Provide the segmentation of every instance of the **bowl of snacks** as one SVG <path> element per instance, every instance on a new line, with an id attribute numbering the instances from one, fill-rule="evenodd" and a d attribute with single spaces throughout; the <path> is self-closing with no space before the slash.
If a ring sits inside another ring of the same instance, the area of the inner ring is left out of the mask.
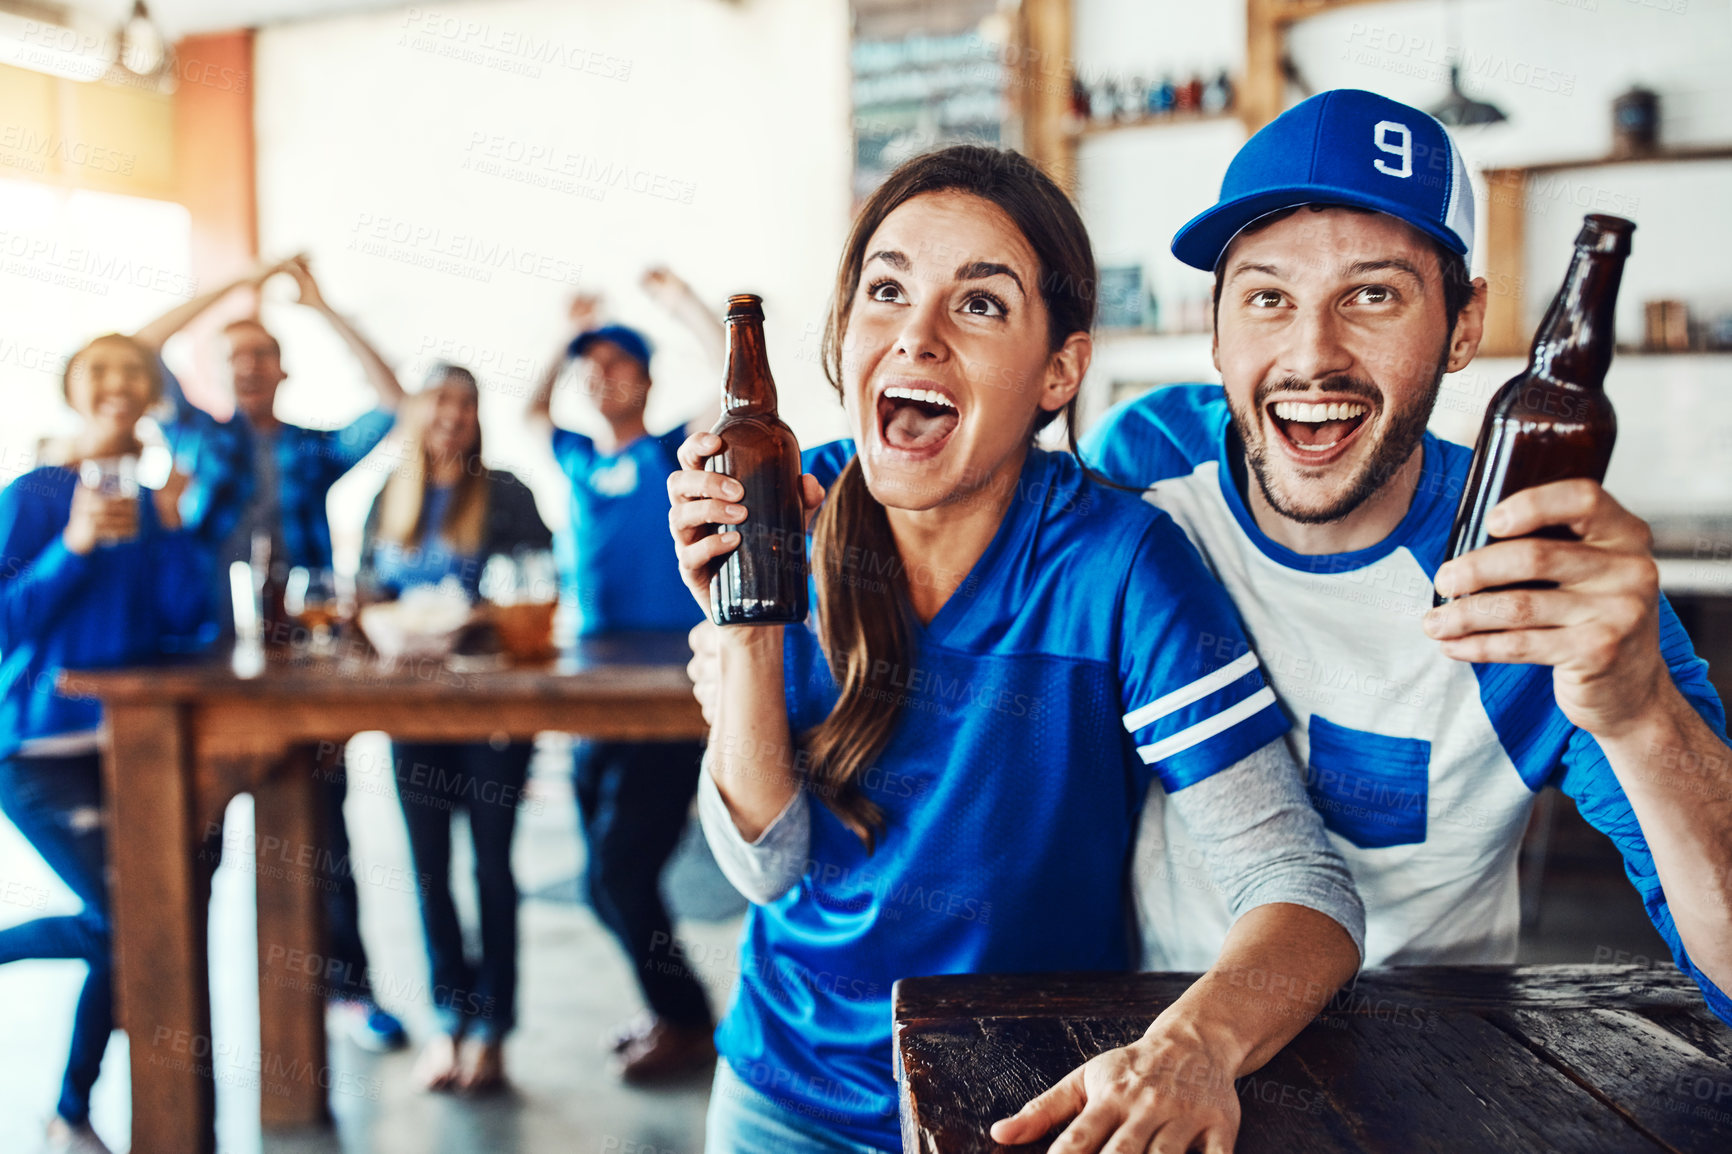
<path id="1" fill-rule="evenodd" d="M 380 656 L 388 660 L 430 658 L 442 659 L 451 652 L 458 635 L 472 619 L 474 611 L 467 595 L 457 582 L 449 580 L 437 586 L 427 585 L 409 587 L 396 600 L 373 603 L 361 608 L 357 619 L 364 635 Z"/>

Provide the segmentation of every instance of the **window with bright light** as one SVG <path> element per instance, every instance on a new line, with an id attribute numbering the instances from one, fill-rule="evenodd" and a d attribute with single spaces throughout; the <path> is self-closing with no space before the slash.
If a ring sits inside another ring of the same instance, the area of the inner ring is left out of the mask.
<path id="1" fill-rule="evenodd" d="M 168 202 L 0 178 L 0 318 L 0 457 L 0 484 L 33 467 L 41 441 L 69 432 L 74 419 L 62 400 L 61 377 L 67 358 L 92 337 L 112 331 L 130 332 L 198 292 L 190 270 L 190 215 L 184 206 Z"/>

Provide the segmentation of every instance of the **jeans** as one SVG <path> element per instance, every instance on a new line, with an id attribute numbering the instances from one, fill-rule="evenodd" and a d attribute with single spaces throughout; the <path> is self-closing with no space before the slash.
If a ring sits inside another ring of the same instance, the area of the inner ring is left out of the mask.
<path id="1" fill-rule="evenodd" d="M 757 1090 L 737 1075 L 725 1059 L 717 1063 L 706 1119 L 705 1154 L 884 1154 L 877 1150 L 831 1133 L 819 1122 L 785 1106 Z"/>
<path id="2" fill-rule="evenodd" d="M 316 774 L 323 811 L 324 852 L 316 856 L 326 923 L 326 998 L 372 1002 L 374 997 L 368 973 L 368 962 L 359 929 L 359 900 L 350 857 L 351 850 L 343 810 L 347 789 L 346 769 L 340 751 L 332 764 L 321 764 Z"/>
<path id="3" fill-rule="evenodd" d="M 91 754 L 65 757 L 15 757 L 0 762 L 0 807 L 46 862 L 85 905 L 77 915 L 43 917 L 0 930 L 0 963 L 24 959 L 76 959 L 86 961 L 89 970 L 75 1008 L 71 1046 L 56 1112 L 71 1123 L 88 1121 L 90 1094 L 114 1025 L 109 909 L 105 875 L 106 849 L 102 823 L 102 781 L 99 755 Z"/>
<path id="4" fill-rule="evenodd" d="M 393 761 L 417 879 L 435 1014 L 444 1033 L 498 1041 L 515 1025 L 518 934 L 518 892 L 511 869 L 511 848 L 518 807 L 533 751 L 531 743 L 513 743 L 498 749 L 489 744 L 393 743 Z M 467 811 L 474 854 L 480 925 L 480 961 L 469 960 L 453 899 L 450 875 L 452 818 L 459 807 Z"/>
<path id="5" fill-rule="evenodd" d="M 659 892 L 660 874 L 679 842 L 698 783 L 702 746 L 694 742 L 633 743 L 589 742 L 579 744 L 575 757 L 575 788 L 587 856 L 588 896 L 599 918 L 615 936 L 633 967 L 645 1002 L 655 1015 L 678 1027 L 707 1030 L 714 1024 L 704 989 L 680 955 L 671 949 L 672 923 Z"/>

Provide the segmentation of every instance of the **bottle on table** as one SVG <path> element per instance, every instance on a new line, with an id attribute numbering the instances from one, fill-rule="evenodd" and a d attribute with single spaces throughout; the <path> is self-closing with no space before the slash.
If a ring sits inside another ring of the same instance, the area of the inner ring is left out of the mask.
<path id="1" fill-rule="evenodd" d="M 259 635 L 265 648 L 269 649 L 286 647 L 293 634 L 295 625 L 286 607 L 287 565 L 277 554 L 271 534 L 265 531 L 257 531 L 251 537 L 250 564 L 256 606 Z"/>
<path id="2" fill-rule="evenodd" d="M 1630 250 L 1634 222 L 1604 213 L 1586 216 L 1567 274 L 1535 336 L 1527 368 L 1504 385 L 1490 401 L 1452 531 L 1446 561 L 1494 541 L 1485 528 L 1485 517 L 1503 498 L 1524 489 L 1566 479 L 1603 480 L 1616 436 L 1615 414 L 1603 386 L 1614 351 L 1614 312 L 1624 264 Z M 1534 534 L 1555 539 L 1573 539 L 1566 527 L 1553 526 Z"/>
<path id="3" fill-rule="evenodd" d="M 730 297 L 725 321 L 728 337 L 721 417 L 713 431 L 723 442 L 722 451 L 708 459 L 707 468 L 733 477 L 743 486 L 747 520 L 738 526 L 717 526 L 718 531 L 741 533 L 739 548 L 726 557 L 711 581 L 711 616 L 718 625 L 798 623 L 808 616 L 808 573 L 799 445 L 792 431 L 777 415 L 777 395 L 766 352 L 761 298 L 746 293 Z"/>

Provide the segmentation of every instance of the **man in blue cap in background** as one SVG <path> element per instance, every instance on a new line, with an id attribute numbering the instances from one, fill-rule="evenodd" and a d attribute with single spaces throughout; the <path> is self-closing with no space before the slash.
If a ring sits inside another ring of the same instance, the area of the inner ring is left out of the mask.
<path id="1" fill-rule="evenodd" d="M 1264 671 L 1296 725 L 1290 736 L 1312 800 L 1353 871 L 1367 910 L 1366 964 L 1514 962 L 1518 936 L 1517 852 L 1535 795 L 1556 784 L 1617 847 L 1655 925 L 1717 1016 L 1732 1023 L 1732 769 L 1723 708 L 1658 584 L 1647 527 L 1592 481 L 1565 481 L 1516 493 L 1491 518 L 1500 541 L 1445 565 L 1447 538 L 1472 454 L 1425 431 L 1444 374 L 1464 368 L 1479 349 L 1487 284 L 1468 275 L 1475 216 L 1465 165 L 1443 127 L 1427 113 L 1367 92 L 1337 89 L 1307 99 L 1255 134 L 1229 166 L 1218 203 L 1177 232 L 1174 255 L 1215 275 L 1214 360 L 1224 384 L 1164 387 L 1114 409 L 1084 439 L 1084 457 L 1119 480 L 1151 487 L 1146 498 L 1178 519 L 1235 599 L 1255 651 L 1226 655 Z M 1145 809 L 1136 872 L 1150 970 L 1200 969 L 1214 959 L 1227 928 L 1226 907 L 1202 877 L 1200 852 L 1154 790 Z M 1574 540 L 1528 538 L 1543 526 L 1568 526 Z M 1433 610 L 1433 586 L 1457 600 Z"/>
<path id="2" fill-rule="evenodd" d="M 680 578 L 667 525 L 669 504 L 664 478 L 679 468 L 676 450 L 691 432 L 714 423 L 714 412 L 658 435 L 649 434 L 644 418 L 651 381 L 649 343 L 638 331 L 620 324 L 598 325 L 599 301 L 581 296 L 570 307 L 575 335 L 561 349 L 529 402 L 528 418 L 550 436 L 554 455 L 571 484 L 570 583 L 575 593 L 582 637 L 625 631 L 688 631 L 701 617 Z M 704 987 L 672 944 L 672 923 L 659 891 L 660 874 L 680 840 L 697 787 L 702 743 L 580 741 L 575 753 L 575 785 L 586 852 L 588 894 L 595 912 L 620 943 L 638 981 L 648 1012 L 623 1025 L 612 1038 L 617 1073 L 631 1083 L 655 1083 L 688 1074 L 714 1062 L 713 1019 Z M 554 383 L 570 359 L 578 359 L 581 388 L 605 426 L 595 438 L 554 426 L 550 409 Z M 657 269 L 645 277 L 645 287 L 694 332 L 721 341 L 719 325 L 674 274 Z"/>

